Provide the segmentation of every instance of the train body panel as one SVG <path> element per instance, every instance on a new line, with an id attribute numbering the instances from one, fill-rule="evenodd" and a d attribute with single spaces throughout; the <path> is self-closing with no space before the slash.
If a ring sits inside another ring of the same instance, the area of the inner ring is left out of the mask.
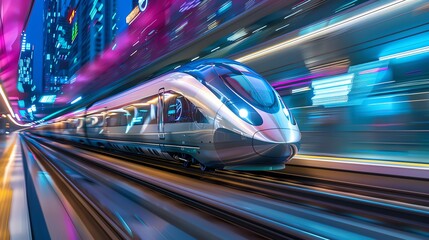
<path id="1" fill-rule="evenodd" d="M 284 168 L 284 164 L 297 153 L 301 136 L 298 127 L 289 111 L 273 88 L 261 77 L 240 63 L 229 60 L 218 59 L 195 62 L 139 85 L 127 91 L 97 102 L 87 107 L 85 111 L 57 119 L 53 122 L 33 129 L 38 134 L 91 145 L 95 147 L 107 148 L 144 155 L 193 162 L 197 162 L 203 167 L 240 170 L 270 170 Z"/>

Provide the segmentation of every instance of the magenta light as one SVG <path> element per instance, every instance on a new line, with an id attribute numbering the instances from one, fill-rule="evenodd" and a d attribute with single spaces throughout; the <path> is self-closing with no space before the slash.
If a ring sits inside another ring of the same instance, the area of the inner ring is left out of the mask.
<path id="1" fill-rule="evenodd" d="M 380 67 L 382 68 L 377 68 L 366 70 L 359 72 L 360 75 L 364 74 L 375 73 L 388 70 L 388 67 Z"/>
<path id="2" fill-rule="evenodd" d="M 304 81 L 306 82 L 302 82 L 289 85 L 281 86 L 277 87 L 273 87 L 277 90 L 281 90 L 295 87 L 299 87 L 301 86 L 308 85 L 306 86 L 310 85 L 310 81 Z"/>
<path id="3" fill-rule="evenodd" d="M 25 27 L 35 0 L 0 0 L 0 74 L 0 78 L 3 83 L 3 86 L 12 105 L 13 111 L 20 112 L 16 101 L 21 98 L 21 93 L 19 93 L 16 87 L 17 83 L 18 64 L 21 47 L 21 34 Z"/>

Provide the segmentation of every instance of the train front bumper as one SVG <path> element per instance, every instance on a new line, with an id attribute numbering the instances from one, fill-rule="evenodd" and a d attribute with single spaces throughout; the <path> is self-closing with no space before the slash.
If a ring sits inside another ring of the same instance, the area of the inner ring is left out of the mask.
<path id="1" fill-rule="evenodd" d="M 293 157 L 297 152 L 299 148 L 299 142 L 289 142 L 284 138 L 288 135 L 283 133 L 278 133 L 279 129 L 269 129 L 256 132 L 252 138 L 246 137 L 226 129 L 216 129 L 214 140 L 216 151 L 223 164 L 223 169 L 236 170 L 247 170 L 252 171 L 277 170 L 285 168 L 285 163 Z"/>

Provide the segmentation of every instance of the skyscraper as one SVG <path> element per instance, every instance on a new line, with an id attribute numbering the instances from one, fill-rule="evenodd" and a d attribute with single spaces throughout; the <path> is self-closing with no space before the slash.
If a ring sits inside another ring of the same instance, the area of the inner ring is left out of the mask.
<path id="1" fill-rule="evenodd" d="M 25 32 L 24 31 L 21 35 L 21 50 L 20 57 L 18 65 L 19 65 L 18 74 L 18 82 L 22 84 L 32 84 L 33 82 L 33 63 L 34 49 L 34 45 L 33 45 L 28 42 L 27 41 Z M 25 91 L 20 91 L 23 92 Z"/>
<path id="2" fill-rule="evenodd" d="M 81 0 L 79 8 L 80 24 L 80 29 L 85 29 L 85 31 L 81 31 L 80 37 L 79 39 L 81 43 L 81 64 L 82 66 L 88 62 L 93 60 L 97 55 L 103 51 L 108 44 L 115 38 L 117 29 L 116 0 Z"/>
<path id="3" fill-rule="evenodd" d="M 113 41 L 116 36 L 118 27 L 117 24 L 118 18 L 116 0 L 81 0 L 76 3 L 75 1 L 71 1 L 68 16 L 72 20 L 68 22 L 71 26 L 71 38 L 70 65 L 69 77 L 74 78 L 73 77 L 79 69 L 87 63 L 92 61 L 96 56 L 103 52 L 106 47 Z"/>
<path id="4" fill-rule="evenodd" d="M 21 49 L 20 58 L 18 64 L 18 79 L 17 88 L 19 92 L 23 93 L 23 99 L 18 100 L 18 104 L 20 109 L 20 114 L 23 118 L 27 118 L 30 120 L 34 119 L 32 112 L 32 106 L 37 99 L 36 94 L 36 88 L 35 83 L 33 77 L 33 68 L 34 50 L 34 46 L 27 41 L 25 31 L 21 35 Z"/>
<path id="5" fill-rule="evenodd" d="M 44 15 L 43 13 L 44 23 L 43 30 L 44 34 L 43 55 L 43 83 L 44 93 L 52 93 L 56 94 L 61 91 L 61 87 L 56 78 L 55 79 L 54 56 L 56 52 L 55 44 L 56 30 L 59 15 L 59 2 L 56 0 L 45 0 L 44 3 Z"/>
<path id="6" fill-rule="evenodd" d="M 61 15 L 57 18 L 57 25 L 55 31 L 54 43 L 55 45 L 55 53 L 53 56 L 53 65 L 54 63 L 53 69 L 54 75 L 53 73 L 54 82 L 60 85 L 69 84 L 69 78 L 68 74 L 69 68 L 69 53 L 71 46 L 70 47 L 71 38 L 70 40 L 71 32 L 71 28 L 65 16 Z"/>
<path id="7" fill-rule="evenodd" d="M 63 10 L 62 9 L 64 5 L 61 0 L 45 0 L 44 5 L 44 28 L 43 63 L 43 92 L 46 94 L 53 94 L 58 95 L 62 94 L 62 86 L 69 83 L 68 69 L 69 61 L 68 53 L 70 49 L 70 28 Z"/>

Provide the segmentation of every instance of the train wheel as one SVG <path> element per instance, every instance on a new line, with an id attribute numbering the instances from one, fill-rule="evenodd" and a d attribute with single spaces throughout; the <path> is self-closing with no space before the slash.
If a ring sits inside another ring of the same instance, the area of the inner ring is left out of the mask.
<path id="1" fill-rule="evenodd" d="M 205 165 L 200 163 L 200 169 L 204 172 L 214 172 L 215 170 L 216 169 L 208 167 Z"/>
<path id="2" fill-rule="evenodd" d="M 192 164 L 192 162 L 188 160 L 189 161 L 185 161 L 181 164 L 186 168 L 189 168 Z"/>

